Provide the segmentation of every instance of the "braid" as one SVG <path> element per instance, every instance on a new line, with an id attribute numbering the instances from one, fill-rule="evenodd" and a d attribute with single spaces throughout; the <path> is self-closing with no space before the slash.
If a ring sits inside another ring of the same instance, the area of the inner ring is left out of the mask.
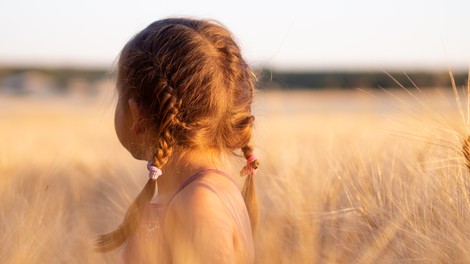
<path id="1" fill-rule="evenodd" d="M 129 208 L 122 223 L 115 231 L 99 236 L 96 245 L 97 250 L 101 252 L 111 251 L 123 245 L 135 232 L 139 226 L 145 206 L 149 203 L 155 194 L 156 186 L 156 180 L 150 178 L 146 185 Z M 173 150 L 174 139 L 171 133 L 172 126 L 178 114 L 177 101 L 173 93 L 173 89 L 167 85 L 162 89 L 158 97 L 161 98 L 159 106 L 161 115 L 161 118 L 158 118 L 159 124 L 157 123 L 159 130 L 157 146 L 153 158 L 152 162 L 157 168 L 161 168 L 165 165 Z M 179 124 L 182 122 L 175 122 Z"/>
<path id="2" fill-rule="evenodd" d="M 244 199 L 250 219 L 252 230 L 254 234 L 257 227 L 259 215 L 259 210 L 258 201 L 255 188 L 254 179 L 254 174 L 248 174 L 243 187 L 242 191 L 242 195 Z M 253 149 L 251 145 L 248 145 L 241 148 L 244 156 L 248 160 L 253 154 Z M 249 165 L 255 169 L 258 169 L 259 165 L 259 161 L 255 158 Z"/>
<path id="3" fill-rule="evenodd" d="M 246 167 L 252 171 L 258 168 L 259 162 L 253 157 L 253 149 L 250 143 L 254 118 L 251 114 L 251 107 L 255 91 L 254 81 L 256 77 L 242 57 L 239 48 L 230 32 L 221 25 L 210 21 L 174 18 L 157 21 L 147 27 L 126 44 L 119 58 L 118 88 L 125 98 L 135 98 L 142 105 L 143 115 L 142 126 L 157 139 L 152 149 L 154 151 L 148 166 L 160 169 L 167 163 L 175 148 L 183 150 L 233 150 L 241 148 L 248 163 Z M 137 230 L 145 207 L 155 194 L 156 181 L 151 178 L 129 208 L 122 223 L 117 230 L 99 237 L 97 245 L 99 251 L 108 251 L 120 247 Z M 258 207 L 253 174 L 248 172 L 242 192 L 250 218 L 253 233 L 258 221 Z"/>
<path id="4" fill-rule="evenodd" d="M 97 251 L 101 252 L 105 252 L 110 251 L 116 249 L 120 247 L 134 234 L 138 227 L 141 220 L 142 214 L 144 209 L 147 204 L 152 198 L 155 192 L 156 186 L 156 180 L 150 179 L 147 182 L 147 183 L 141 192 L 130 206 L 124 218 L 123 222 L 116 230 L 106 234 L 100 235 L 95 243 L 95 247 Z"/>
<path id="5" fill-rule="evenodd" d="M 174 125 L 181 122 L 177 122 L 178 111 L 179 105 L 175 95 L 174 94 L 174 89 L 168 85 L 166 85 L 159 94 L 157 98 L 160 98 L 158 105 L 160 114 L 154 118 L 153 122 L 157 125 L 158 130 L 157 135 L 158 140 L 157 145 L 157 149 L 153 157 L 153 161 L 155 165 L 160 168 L 166 163 L 173 150 L 174 140 L 172 133 L 174 129 Z"/>

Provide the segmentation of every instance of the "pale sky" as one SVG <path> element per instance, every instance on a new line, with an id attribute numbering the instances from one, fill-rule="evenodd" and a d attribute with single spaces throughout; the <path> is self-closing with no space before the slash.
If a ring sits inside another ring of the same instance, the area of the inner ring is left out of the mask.
<path id="1" fill-rule="evenodd" d="M 58 0 L 18 0 L 12 1 L 0 0 L 0 64 L 88 66 L 110 67 L 126 41 L 136 33 L 155 20 L 171 16 L 187 16 L 216 19 L 226 25 L 237 38 L 246 59 L 254 66 L 264 66 L 279 69 L 315 70 L 348 69 L 391 69 L 406 70 L 411 68 L 430 69 L 434 68 L 445 69 L 449 65 L 454 69 L 468 69 L 470 60 L 470 0 L 354 0 L 304 1 L 300 0 L 278 1 L 171 1 L 157 1 L 139 0 L 135 1 L 87 0 L 76 1 Z"/>

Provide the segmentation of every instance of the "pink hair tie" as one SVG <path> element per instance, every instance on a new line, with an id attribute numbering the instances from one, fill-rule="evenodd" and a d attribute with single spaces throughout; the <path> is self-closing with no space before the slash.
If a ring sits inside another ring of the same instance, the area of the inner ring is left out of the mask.
<path id="1" fill-rule="evenodd" d="M 253 154 L 247 158 L 247 162 L 246 166 L 244 166 L 240 172 L 240 176 L 248 176 L 248 175 L 252 176 L 256 173 L 257 169 L 252 166 L 252 163 L 256 160 L 256 156 Z"/>
<path id="2" fill-rule="evenodd" d="M 147 168 L 149 171 L 149 178 L 153 180 L 156 180 L 162 173 L 161 169 L 155 166 L 153 166 L 151 161 L 148 161 Z"/>

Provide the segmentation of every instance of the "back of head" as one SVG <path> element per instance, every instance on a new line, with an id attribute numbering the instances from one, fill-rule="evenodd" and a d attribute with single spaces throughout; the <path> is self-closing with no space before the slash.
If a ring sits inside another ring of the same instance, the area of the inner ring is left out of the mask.
<path id="1" fill-rule="evenodd" d="M 229 31 L 220 25 L 210 21 L 186 19 L 165 19 L 153 23 L 137 35 L 124 47 L 119 61 L 118 84 L 121 93 L 127 97 L 135 97 L 146 111 L 148 124 L 157 134 L 157 138 L 169 131 L 166 144 L 184 149 L 208 148 L 221 151 L 244 147 L 248 145 L 251 135 L 251 129 L 254 119 L 251 113 L 251 106 L 254 90 L 251 73 Z M 166 105 L 161 105 L 167 95 L 175 98 Z"/>
<path id="2" fill-rule="evenodd" d="M 171 18 L 154 22 L 131 39 L 124 47 L 119 58 L 117 86 L 120 94 L 124 99 L 133 98 L 138 102 L 144 112 L 144 126 L 155 139 L 153 164 L 160 169 L 165 164 L 176 147 L 181 151 L 210 150 L 221 152 L 232 152 L 236 149 L 241 148 L 245 157 L 257 168 L 258 162 L 252 159 L 251 135 L 254 118 L 251 114 L 251 105 L 253 100 L 254 88 L 251 70 L 243 59 L 239 48 L 230 32 L 221 25 L 213 21 L 181 18 Z M 129 209 L 123 223 L 118 230 L 102 236 L 98 245 L 99 249 L 105 251 L 119 247 L 134 232 L 139 221 L 143 207 L 153 196 L 155 189 L 155 181 L 150 180 Z M 252 223 L 253 229 L 256 224 L 257 214 L 257 206 L 252 175 L 247 178 L 243 192 Z"/>

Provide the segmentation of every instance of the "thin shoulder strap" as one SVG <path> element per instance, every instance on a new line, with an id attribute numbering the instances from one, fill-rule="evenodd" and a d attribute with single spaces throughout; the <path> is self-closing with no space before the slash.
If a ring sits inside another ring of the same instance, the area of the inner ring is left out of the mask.
<path id="1" fill-rule="evenodd" d="M 174 197 L 187 186 L 195 180 L 201 176 L 208 173 L 216 173 L 225 176 L 231 180 L 234 184 L 236 184 L 232 177 L 230 175 L 223 171 L 216 169 L 207 169 L 200 171 L 192 175 L 187 179 L 177 188 L 175 192 L 171 198 L 167 203 L 169 205 L 174 198 Z"/>

